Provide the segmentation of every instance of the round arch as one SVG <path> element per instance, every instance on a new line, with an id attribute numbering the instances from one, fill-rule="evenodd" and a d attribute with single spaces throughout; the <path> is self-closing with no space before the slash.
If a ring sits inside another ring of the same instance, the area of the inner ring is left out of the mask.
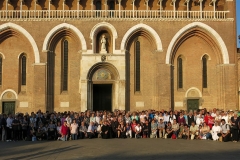
<path id="1" fill-rule="evenodd" d="M 90 33 L 90 38 L 92 41 L 92 49 L 94 53 L 95 51 L 96 39 L 97 35 L 99 32 L 100 31 L 105 29 L 109 29 L 110 30 L 113 37 L 112 36 L 113 40 L 113 52 L 114 54 L 116 49 L 115 46 L 115 41 L 118 37 L 117 31 L 113 25 L 109 23 L 105 22 L 101 22 L 101 23 L 96 24 L 92 29 Z"/>
<path id="2" fill-rule="evenodd" d="M 185 95 L 186 99 L 188 97 L 188 93 L 192 90 L 194 90 L 198 92 L 199 97 L 202 97 L 202 93 L 201 92 L 198 88 L 194 87 L 189 88 L 186 92 Z"/>
<path id="3" fill-rule="evenodd" d="M 91 81 L 93 75 L 97 70 L 101 68 L 105 68 L 108 69 L 112 74 L 113 72 L 114 78 L 115 80 L 119 80 L 120 78 L 117 68 L 112 64 L 107 62 L 100 62 L 95 64 L 89 69 L 86 79 L 89 79 L 87 80 Z"/>
<path id="4" fill-rule="evenodd" d="M 12 89 L 7 89 L 3 91 L 0 97 L 1 100 L 3 96 L 6 92 L 12 92 L 15 96 L 17 100 L 18 98 L 18 96 L 16 92 Z"/>
<path id="5" fill-rule="evenodd" d="M 205 30 L 206 31 L 214 37 L 218 43 L 218 47 L 219 46 L 221 51 L 223 62 L 223 64 L 229 64 L 229 56 L 227 48 L 223 40 L 220 36 L 214 29 L 207 25 L 203 23 L 199 22 L 194 22 L 187 25 L 178 31 L 172 39 L 168 47 L 165 62 L 167 64 L 171 64 L 171 58 L 172 50 L 174 45 L 177 41 L 184 33 L 193 28 L 198 27 Z"/>
<path id="6" fill-rule="evenodd" d="M 3 30 L 12 29 L 16 30 L 24 35 L 28 40 L 32 46 L 34 53 L 35 59 L 35 63 L 40 63 L 40 58 L 39 51 L 37 45 L 35 41 L 29 32 L 27 31 L 22 27 L 16 24 L 9 22 L 1 25 L 0 26 L 0 36 L 1 34 L 1 33 Z"/>
<path id="7" fill-rule="evenodd" d="M 161 52 L 163 51 L 162 44 L 161 40 L 158 34 L 154 29 L 147 25 L 142 23 L 138 24 L 130 28 L 125 34 L 121 42 L 121 46 L 120 47 L 121 50 L 125 50 L 126 48 L 127 42 L 131 35 L 137 31 L 142 29 L 145 30 L 151 34 L 151 35 L 154 39 L 156 43 L 157 49 L 157 51 L 161 51 Z"/>
<path id="8" fill-rule="evenodd" d="M 78 37 L 81 43 L 82 49 L 83 50 L 85 50 L 86 52 L 87 48 L 87 47 L 85 39 L 82 33 L 74 26 L 70 24 L 65 23 L 61 23 L 63 24 L 60 24 L 54 27 L 47 35 L 44 40 L 43 45 L 43 46 L 42 50 L 44 51 L 48 50 L 49 46 L 50 40 L 55 34 L 57 32 L 63 29 L 71 29 Z"/>
<path id="9" fill-rule="evenodd" d="M 1 51 L 0 54 L 1 55 L 4 60 L 5 58 L 5 56 Z"/>

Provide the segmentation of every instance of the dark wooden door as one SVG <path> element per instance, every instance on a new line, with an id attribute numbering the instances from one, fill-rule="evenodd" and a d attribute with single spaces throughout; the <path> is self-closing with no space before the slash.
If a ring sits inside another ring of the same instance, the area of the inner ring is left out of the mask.
<path id="1" fill-rule="evenodd" d="M 111 111 L 112 109 L 112 84 L 93 84 L 93 110 L 95 111 L 104 110 Z"/>
<path id="2" fill-rule="evenodd" d="M 187 102 L 187 107 L 188 111 L 192 110 L 192 111 L 200 109 L 199 108 L 199 99 L 188 99 Z"/>
<path id="3" fill-rule="evenodd" d="M 10 114 L 15 114 L 15 102 L 3 102 L 2 105 L 2 112 L 6 114 L 12 113 Z"/>

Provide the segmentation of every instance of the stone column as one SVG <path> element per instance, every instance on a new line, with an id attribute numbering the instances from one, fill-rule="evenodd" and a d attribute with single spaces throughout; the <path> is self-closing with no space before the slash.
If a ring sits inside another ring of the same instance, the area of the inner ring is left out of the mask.
<path id="1" fill-rule="evenodd" d="M 118 0 L 119 6 L 119 19 L 121 16 L 121 0 Z"/>
<path id="2" fill-rule="evenodd" d="M 65 8 L 66 0 L 63 0 L 63 5 L 62 3 L 63 7 L 63 18 L 65 17 L 64 14 L 65 15 L 64 11 L 65 13 Z"/>
<path id="3" fill-rule="evenodd" d="M 187 18 L 189 18 L 189 1 L 191 0 L 185 0 L 185 3 L 187 3 Z"/>
<path id="4" fill-rule="evenodd" d="M 105 12 L 104 16 L 107 17 L 108 16 L 107 9 L 108 6 L 107 5 L 108 0 L 104 0 Z M 103 16 L 102 14 L 101 16 Z"/>
<path id="5" fill-rule="evenodd" d="M 89 5 L 91 5 L 91 9 L 92 13 L 91 12 L 91 17 L 93 17 L 93 6 L 94 0 L 91 0 L 91 4 Z"/>
<path id="6" fill-rule="evenodd" d="M 50 20 L 50 15 L 51 7 L 50 9 L 52 1 L 50 0 L 49 0 L 49 5 L 48 3 L 49 6 L 48 13 L 48 17 Z"/>
<path id="7" fill-rule="evenodd" d="M 20 0 L 20 18 L 22 18 L 22 3 L 23 5 L 24 0 Z"/>
<path id="8" fill-rule="evenodd" d="M 34 0 L 35 4 L 34 2 L 34 18 L 36 18 L 36 9 L 38 1 L 39 0 Z"/>
<path id="9" fill-rule="evenodd" d="M 148 12 L 148 4 L 149 0 L 145 0 L 146 9 Z"/>
<path id="10" fill-rule="evenodd" d="M 203 0 L 199 0 L 200 4 L 200 17 L 202 20 L 202 4 Z"/>
<path id="11" fill-rule="evenodd" d="M 77 18 L 79 18 L 79 6 L 80 0 L 77 0 Z"/>
<path id="12" fill-rule="evenodd" d="M 164 0 L 158 0 L 158 4 L 160 8 L 159 9 L 160 15 L 160 19 L 162 16 L 162 12 L 161 14 L 162 10 L 162 1 Z"/>
<path id="13" fill-rule="evenodd" d="M 133 13 L 133 17 L 135 17 L 134 13 L 135 5 L 135 0 L 132 0 L 132 2 L 133 10 L 132 8 Z"/>
<path id="14" fill-rule="evenodd" d="M 172 0 L 173 7 L 174 15 L 174 19 L 176 16 L 176 9 L 175 4 L 176 0 Z"/>

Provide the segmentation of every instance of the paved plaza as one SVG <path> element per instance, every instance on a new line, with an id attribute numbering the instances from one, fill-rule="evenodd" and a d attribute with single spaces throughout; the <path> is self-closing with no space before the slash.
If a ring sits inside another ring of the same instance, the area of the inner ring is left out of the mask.
<path id="1" fill-rule="evenodd" d="M 136 160 L 143 159 L 147 160 L 164 159 L 168 160 L 171 159 L 179 159 L 177 160 L 186 159 L 201 159 L 216 160 L 214 159 L 232 160 L 240 158 L 240 143 L 234 143 L 230 142 L 224 143 L 207 140 L 198 140 L 190 141 L 192 140 L 150 139 L 109 139 L 105 140 L 101 139 L 86 139 L 82 140 L 70 141 L 65 142 L 59 141 L 52 141 L 30 142 L 20 141 L 22 142 L 0 142 L 0 146 L 1 150 L 0 158 L 1 160 L 10 159 L 23 159 L 60 160 L 60 159 L 67 160 L 83 159 L 110 160 L 119 160 L 123 159 L 128 160 L 132 159 Z"/>

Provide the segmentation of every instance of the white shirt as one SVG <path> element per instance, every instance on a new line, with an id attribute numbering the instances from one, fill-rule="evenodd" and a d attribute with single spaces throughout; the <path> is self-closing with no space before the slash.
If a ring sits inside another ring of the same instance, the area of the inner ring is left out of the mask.
<path id="1" fill-rule="evenodd" d="M 7 121 L 7 127 L 9 127 L 9 129 L 12 125 L 12 123 L 13 119 L 8 117 L 6 123 Z"/>
<path id="2" fill-rule="evenodd" d="M 97 116 L 96 115 L 95 119 L 98 124 L 100 123 L 101 117 Z"/>
<path id="3" fill-rule="evenodd" d="M 222 115 L 222 119 L 224 119 L 227 125 L 228 123 L 229 125 L 229 120 L 228 115 L 224 115 L 223 117 Z"/>
<path id="4" fill-rule="evenodd" d="M 216 117 L 216 113 L 212 112 L 214 113 L 211 113 L 211 115 L 214 119 Z"/>
<path id="5" fill-rule="evenodd" d="M 221 132 L 221 127 L 219 126 L 213 126 L 212 129 L 212 136 L 213 140 L 217 140 L 219 138 L 217 134 Z"/>
<path id="6" fill-rule="evenodd" d="M 140 127 L 142 126 L 136 126 L 135 129 L 136 132 L 140 132 L 142 128 Z"/>
<path id="7" fill-rule="evenodd" d="M 169 115 L 164 115 L 164 122 L 169 122 Z"/>

